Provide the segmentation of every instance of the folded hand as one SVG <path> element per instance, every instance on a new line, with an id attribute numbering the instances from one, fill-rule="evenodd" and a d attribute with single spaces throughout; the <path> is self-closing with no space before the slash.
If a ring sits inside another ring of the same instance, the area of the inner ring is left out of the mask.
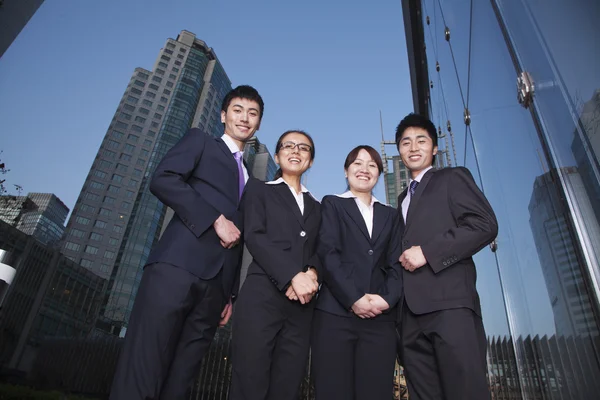
<path id="1" fill-rule="evenodd" d="M 361 318 L 372 318 L 378 315 L 382 312 L 377 306 L 370 302 L 370 294 L 366 294 L 355 302 L 352 307 L 352 311 Z"/>

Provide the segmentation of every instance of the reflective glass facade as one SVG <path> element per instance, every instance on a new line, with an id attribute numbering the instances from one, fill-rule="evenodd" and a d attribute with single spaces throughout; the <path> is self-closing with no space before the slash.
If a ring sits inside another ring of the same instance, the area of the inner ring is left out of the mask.
<path id="1" fill-rule="evenodd" d="M 451 164 L 469 167 L 497 214 L 500 230 L 495 245 L 481 251 L 475 258 L 485 326 L 489 344 L 488 361 L 490 387 L 494 398 L 559 399 L 595 399 L 600 389 L 599 317 L 600 259 L 600 170 L 598 166 L 600 118 L 600 25 L 600 3 L 590 0 L 541 2 L 532 0 L 474 1 L 404 0 L 403 5 L 416 111 L 428 115 L 436 125 L 450 151 Z"/>
<path id="2" fill-rule="evenodd" d="M 64 224 L 69 211 L 68 207 L 57 197 L 53 194 L 49 193 L 30 193 L 26 196 L 35 203 L 36 209 L 26 213 L 21 218 L 17 226 L 18 229 L 29 235 L 33 236 L 42 243 L 47 244 L 57 245 L 61 238 L 65 229 Z"/>
<path id="3" fill-rule="evenodd" d="M 158 241 L 165 220 L 166 208 L 149 190 L 150 182 L 154 169 L 168 151 L 192 126 L 198 112 L 202 113 L 207 110 L 209 124 L 204 129 L 211 129 L 210 122 L 217 121 L 223 97 L 231 88 L 231 84 L 211 49 L 202 42 L 194 39 L 183 56 L 180 76 L 173 91 L 172 98 L 161 126 L 147 166 L 115 264 L 110 277 L 107 299 L 102 311 L 102 316 L 97 325 L 100 330 L 116 335 L 124 336 L 128 320 L 142 275 L 143 268 L 154 244 Z M 214 125 L 211 134 L 221 136 L 223 128 L 219 121 L 221 134 Z M 174 47 L 173 52 L 179 52 Z"/>
<path id="4" fill-rule="evenodd" d="M 278 167 L 268 149 L 266 145 L 262 144 L 256 136 L 255 136 L 247 142 L 244 149 L 244 160 L 251 176 L 262 181 L 268 181 L 273 180 Z"/>
<path id="5" fill-rule="evenodd" d="M 57 249 L 43 244 L 34 237 L 26 234 L 7 224 L 0 221 L 0 248 L 14 253 L 18 258 L 13 266 L 17 271 L 3 304 L 0 314 L 0 368 L 10 370 L 30 371 L 42 340 L 61 337 L 86 338 L 93 329 L 106 285 L 106 280 L 101 278 L 63 256 Z"/>
<path id="6" fill-rule="evenodd" d="M 28 193 L 27 196 L 12 196 L 10 195 L 0 196 L 0 220 L 14 226 L 21 231 L 34 237 L 43 244 L 50 244 L 57 247 L 65 229 L 64 225 L 69 209 L 60 199 L 53 194 L 49 193 Z"/>

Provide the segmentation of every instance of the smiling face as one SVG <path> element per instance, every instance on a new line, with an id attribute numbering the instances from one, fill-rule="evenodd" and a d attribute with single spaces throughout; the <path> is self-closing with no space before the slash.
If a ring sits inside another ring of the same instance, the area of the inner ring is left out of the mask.
<path id="1" fill-rule="evenodd" d="M 438 147 L 434 146 L 431 138 L 425 129 L 417 127 L 408 127 L 403 133 L 399 143 L 399 152 L 403 162 L 410 171 L 413 179 L 417 177 L 422 171 L 432 165 L 433 158 L 437 153 Z"/>
<path id="2" fill-rule="evenodd" d="M 345 172 L 349 187 L 352 192 L 370 193 L 372 191 L 378 180 L 380 173 L 377 163 L 365 149 L 361 149 L 356 158 L 347 168 Z"/>
<path id="3" fill-rule="evenodd" d="M 226 111 L 221 111 L 221 122 L 225 124 L 225 133 L 233 139 L 237 143 L 241 150 L 245 142 L 251 138 L 260 126 L 260 115 L 259 106 L 256 101 L 242 98 L 233 98 Z"/>
<path id="4" fill-rule="evenodd" d="M 303 134 L 296 132 L 290 132 L 281 139 L 281 145 L 275 155 L 275 161 L 280 167 L 284 175 L 289 175 L 300 176 L 313 165 L 311 150 L 312 148 L 310 140 Z"/>

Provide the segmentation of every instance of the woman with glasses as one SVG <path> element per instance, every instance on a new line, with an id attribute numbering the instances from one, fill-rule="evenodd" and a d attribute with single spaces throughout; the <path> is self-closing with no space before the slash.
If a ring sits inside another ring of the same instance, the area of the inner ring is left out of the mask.
<path id="1" fill-rule="evenodd" d="M 319 262 L 316 253 L 316 240 L 321 220 L 320 205 L 301 183 L 302 176 L 312 165 L 315 155 L 314 142 L 306 132 L 294 130 L 285 132 L 278 140 L 275 153 L 275 161 L 280 167 L 274 181 L 264 183 L 257 180 L 249 181 L 244 201 L 244 241 L 253 259 L 248 269 L 248 273 L 237 300 L 232 333 L 232 381 L 229 400 L 296 400 L 306 367 L 314 305 L 313 297 L 318 289 Z"/>
<path id="2" fill-rule="evenodd" d="M 322 203 L 322 222 L 319 235 L 318 252 L 321 261 L 323 284 L 319 293 L 313 324 L 311 363 L 317 400 L 388 400 L 392 398 L 393 386 L 393 376 L 396 354 L 396 307 L 402 291 L 402 277 L 399 259 L 401 249 L 400 236 L 401 232 L 399 214 L 395 209 L 379 202 L 371 193 L 383 169 L 382 160 L 376 150 L 369 146 L 358 146 L 349 153 L 345 161 L 344 168 L 349 190 L 338 196 L 324 196 Z"/>

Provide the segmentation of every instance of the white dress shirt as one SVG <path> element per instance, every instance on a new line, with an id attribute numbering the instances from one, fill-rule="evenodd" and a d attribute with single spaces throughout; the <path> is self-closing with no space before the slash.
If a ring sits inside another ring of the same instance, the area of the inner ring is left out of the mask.
<path id="1" fill-rule="evenodd" d="M 336 196 L 343 198 L 353 198 L 355 201 L 363 218 L 367 228 L 370 237 L 372 237 L 374 206 L 375 202 L 380 202 L 372 195 L 371 200 L 370 206 L 365 204 L 350 191 L 344 193 Z"/>
<path id="2" fill-rule="evenodd" d="M 304 209 L 304 198 L 303 194 L 305 193 L 309 193 L 310 194 L 308 190 L 305 186 L 301 184 L 301 191 L 300 193 L 296 193 L 296 189 L 291 186 L 281 177 L 274 181 L 265 182 L 267 183 L 265 184 L 272 184 L 270 185 L 284 183 L 287 185 L 295 199 L 300 210 L 302 215 L 303 215 Z"/>
<path id="3" fill-rule="evenodd" d="M 406 222 L 407 214 L 411 199 L 411 195 L 410 190 L 407 190 L 407 194 L 403 201 L 401 205 L 402 209 L 402 213 L 404 220 L 405 224 Z M 421 171 L 421 172 L 414 180 L 415 180 L 420 183 L 422 178 L 426 172 L 432 168 L 432 166 L 431 166 Z M 413 178 L 409 181 L 412 182 Z M 410 184 L 409 187 L 410 189 Z"/>
<path id="4" fill-rule="evenodd" d="M 233 155 L 234 154 L 240 151 L 240 150 L 231 137 L 226 134 L 224 134 L 221 138 L 225 143 Z M 242 163 L 242 167 L 244 175 L 245 182 L 247 182 L 249 178 L 249 175 L 247 170 L 243 162 Z M 242 154 L 242 160 L 243 158 L 243 151 L 241 151 Z"/>

